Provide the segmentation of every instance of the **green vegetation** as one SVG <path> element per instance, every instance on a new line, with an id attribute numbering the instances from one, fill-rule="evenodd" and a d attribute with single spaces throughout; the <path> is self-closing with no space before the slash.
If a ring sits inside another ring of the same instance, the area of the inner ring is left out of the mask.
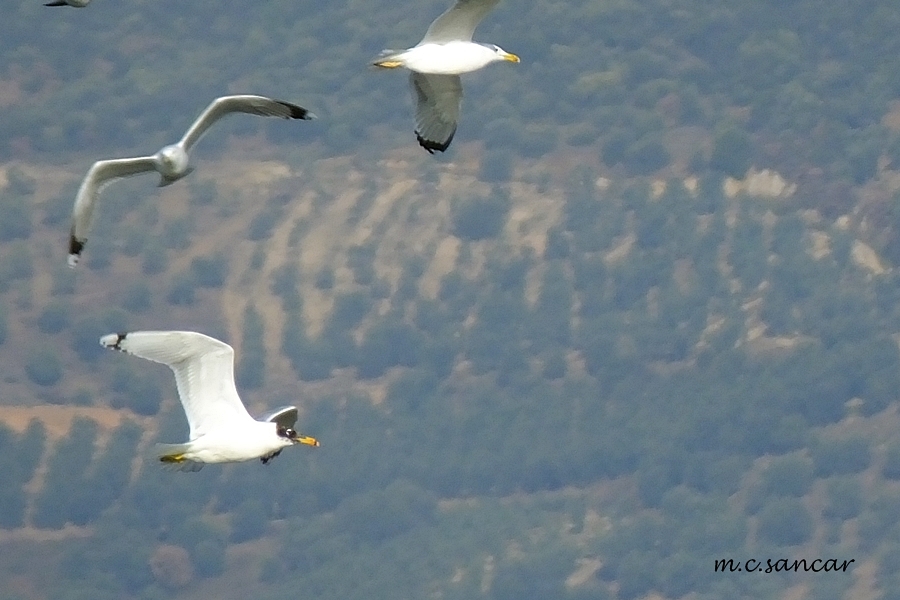
<path id="1" fill-rule="evenodd" d="M 52 404 L 58 415 L 0 425 L 0 580 L 28 581 L 36 596 L 62 598 L 264 597 L 493 599 L 780 598 L 805 586 L 808 598 L 842 598 L 857 578 L 794 575 L 750 578 L 713 573 L 715 558 L 797 554 L 853 558 L 877 571 L 872 584 L 887 598 L 898 586 L 900 439 L 897 435 L 900 227 L 895 181 L 900 160 L 897 10 L 886 0 L 850 5 L 725 1 L 712 10 L 698 0 L 500 4 L 477 35 L 522 55 L 522 65 L 469 76 L 457 140 L 445 156 L 428 157 L 415 146 L 405 80 L 364 68 L 379 48 L 413 43 L 444 3 L 333 5 L 268 0 L 249 10 L 243 5 L 165 7 L 120 3 L 63 11 L 23 2 L 0 25 L 0 163 L 0 381 L 3 409 Z M 288 449 L 271 464 L 211 466 L 187 475 L 159 470 L 148 444 L 184 440 L 187 427 L 167 369 L 104 351 L 96 340 L 109 331 L 169 327 L 201 330 L 235 344 L 237 384 L 252 411 L 290 403 L 301 406 L 300 430 L 322 440 L 321 449 Z M 197 148 L 195 176 L 160 190 L 147 176 L 105 190 L 83 263 L 74 273 L 64 266 L 64 240 L 77 180 L 94 158 L 150 152 L 177 136 L 211 97 L 229 90 L 265 93 L 306 105 L 324 118 L 297 126 L 236 117 L 210 133 Z M 766 168 L 776 170 L 788 186 L 779 194 L 774 175 L 740 189 L 727 181 Z"/>

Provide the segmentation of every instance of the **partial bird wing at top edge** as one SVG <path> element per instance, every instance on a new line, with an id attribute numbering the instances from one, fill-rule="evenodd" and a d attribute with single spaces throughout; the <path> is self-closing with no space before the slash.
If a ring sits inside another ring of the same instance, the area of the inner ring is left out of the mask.
<path id="1" fill-rule="evenodd" d="M 429 27 L 425 35 L 419 44 L 430 43 L 444 43 L 455 40 L 466 41 L 471 41 L 476 28 L 486 15 L 498 4 L 500 0 L 458 0 L 454 5 L 438 17 Z"/>

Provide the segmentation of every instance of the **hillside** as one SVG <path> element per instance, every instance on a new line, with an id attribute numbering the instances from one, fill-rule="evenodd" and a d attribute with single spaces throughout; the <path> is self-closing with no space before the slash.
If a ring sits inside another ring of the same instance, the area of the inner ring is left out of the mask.
<path id="1" fill-rule="evenodd" d="M 17 600 L 291 597 L 492 599 L 892 599 L 897 595 L 900 503 L 900 311 L 898 307 L 900 86 L 893 58 L 898 11 L 882 0 L 841 8 L 811 3 L 649 2 L 502 3 L 477 32 L 524 59 L 468 76 L 460 130 L 447 154 L 431 157 L 416 146 L 405 78 L 365 68 L 380 48 L 412 44 L 445 3 L 343 5 L 268 0 L 253 9 L 227 0 L 215 8 L 142 0 L 124 5 L 97 0 L 85 9 L 51 9 L 22 0 L 0 30 L 0 338 L 0 588 Z M 300 430 L 322 440 L 322 448 L 287 451 L 270 465 L 209 466 L 196 473 L 165 472 L 152 458 L 152 443 L 183 440 L 187 427 L 166 368 L 103 350 L 96 341 L 107 332 L 137 329 L 193 329 L 219 337 L 236 348 L 238 387 L 253 414 L 287 403 L 301 407 Z M 117 182 L 104 191 L 80 268 L 65 267 L 65 244 L 73 198 L 84 171 L 98 158 L 148 152 L 175 138 L 211 97 L 224 92 L 261 92 L 305 105 L 321 117 L 301 124 L 235 117 L 212 130 L 195 149 L 193 175 L 164 189 L 150 175 Z M 715 559 L 853 559 L 847 573 L 716 574 Z"/>

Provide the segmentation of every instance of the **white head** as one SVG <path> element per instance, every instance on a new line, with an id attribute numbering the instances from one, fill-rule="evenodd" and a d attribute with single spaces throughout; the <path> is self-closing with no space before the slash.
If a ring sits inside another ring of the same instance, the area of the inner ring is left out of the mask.
<path id="1" fill-rule="evenodd" d="M 317 439 L 307 436 L 300 435 L 292 428 L 288 428 L 275 424 L 276 428 L 276 433 L 280 439 L 284 440 L 284 446 L 289 446 L 297 444 L 303 444 L 316 447 L 320 445 Z"/>
<path id="2" fill-rule="evenodd" d="M 494 61 L 506 61 L 515 63 L 519 63 L 520 59 L 517 55 L 507 52 L 498 46 L 491 44 L 483 44 L 485 46 L 493 51 L 495 55 Z"/>

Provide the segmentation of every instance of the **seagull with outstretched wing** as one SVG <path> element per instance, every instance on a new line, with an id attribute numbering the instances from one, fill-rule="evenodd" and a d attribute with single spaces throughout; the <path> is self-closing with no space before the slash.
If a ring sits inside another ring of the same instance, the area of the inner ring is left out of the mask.
<path id="1" fill-rule="evenodd" d="M 189 441 L 182 444 L 160 444 L 159 461 L 188 470 L 198 470 L 206 463 L 238 462 L 259 458 L 265 465 L 287 447 L 299 444 L 320 446 L 315 438 L 298 434 L 294 428 L 298 412 L 294 406 L 282 407 L 262 420 L 256 420 L 247 411 L 237 392 L 233 373 L 234 351 L 228 344 L 200 333 L 184 331 L 138 331 L 104 335 L 99 342 L 105 347 L 166 365 L 173 371 L 179 396 L 190 427 Z"/>
<path id="2" fill-rule="evenodd" d="M 215 122 L 230 114 L 243 113 L 261 116 L 308 120 L 316 117 L 304 108 L 291 103 L 255 95 L 234 95 L 216 98 L 201 114 L 177 143 L 166 146 L 154 155 L 98 161 L 92 165 L 81 184 L 76 197 L 69 240 L 68 263 L 70 267 L 76 267 L 84 248 L 95 204 L 103 187 L 118 179 L 143 173 L 157 171 L 161 177 L 159 186 L 169 185 L 189 174 L 193 169 L 189 167 L 189 153 L 192 147 Z"/>
<path id="3" fill-rule="evenodd" d="M 493 62 L 506 61 L 518 63 L 519 57 L 491 44 L 472 42 L 475 27 L 500 0 L 459 0 L 432 23 L 421 41 L 415 47 L 404 50 L 384 50 L 372 64 L 384 68 L 405 67 L 411 71 L 410 82 L 416 104 L 416 137 L 420 145 L 430 153 L 446 151 L 456 131 L 462 94 L 460 74 L 477 70 Z"/>

